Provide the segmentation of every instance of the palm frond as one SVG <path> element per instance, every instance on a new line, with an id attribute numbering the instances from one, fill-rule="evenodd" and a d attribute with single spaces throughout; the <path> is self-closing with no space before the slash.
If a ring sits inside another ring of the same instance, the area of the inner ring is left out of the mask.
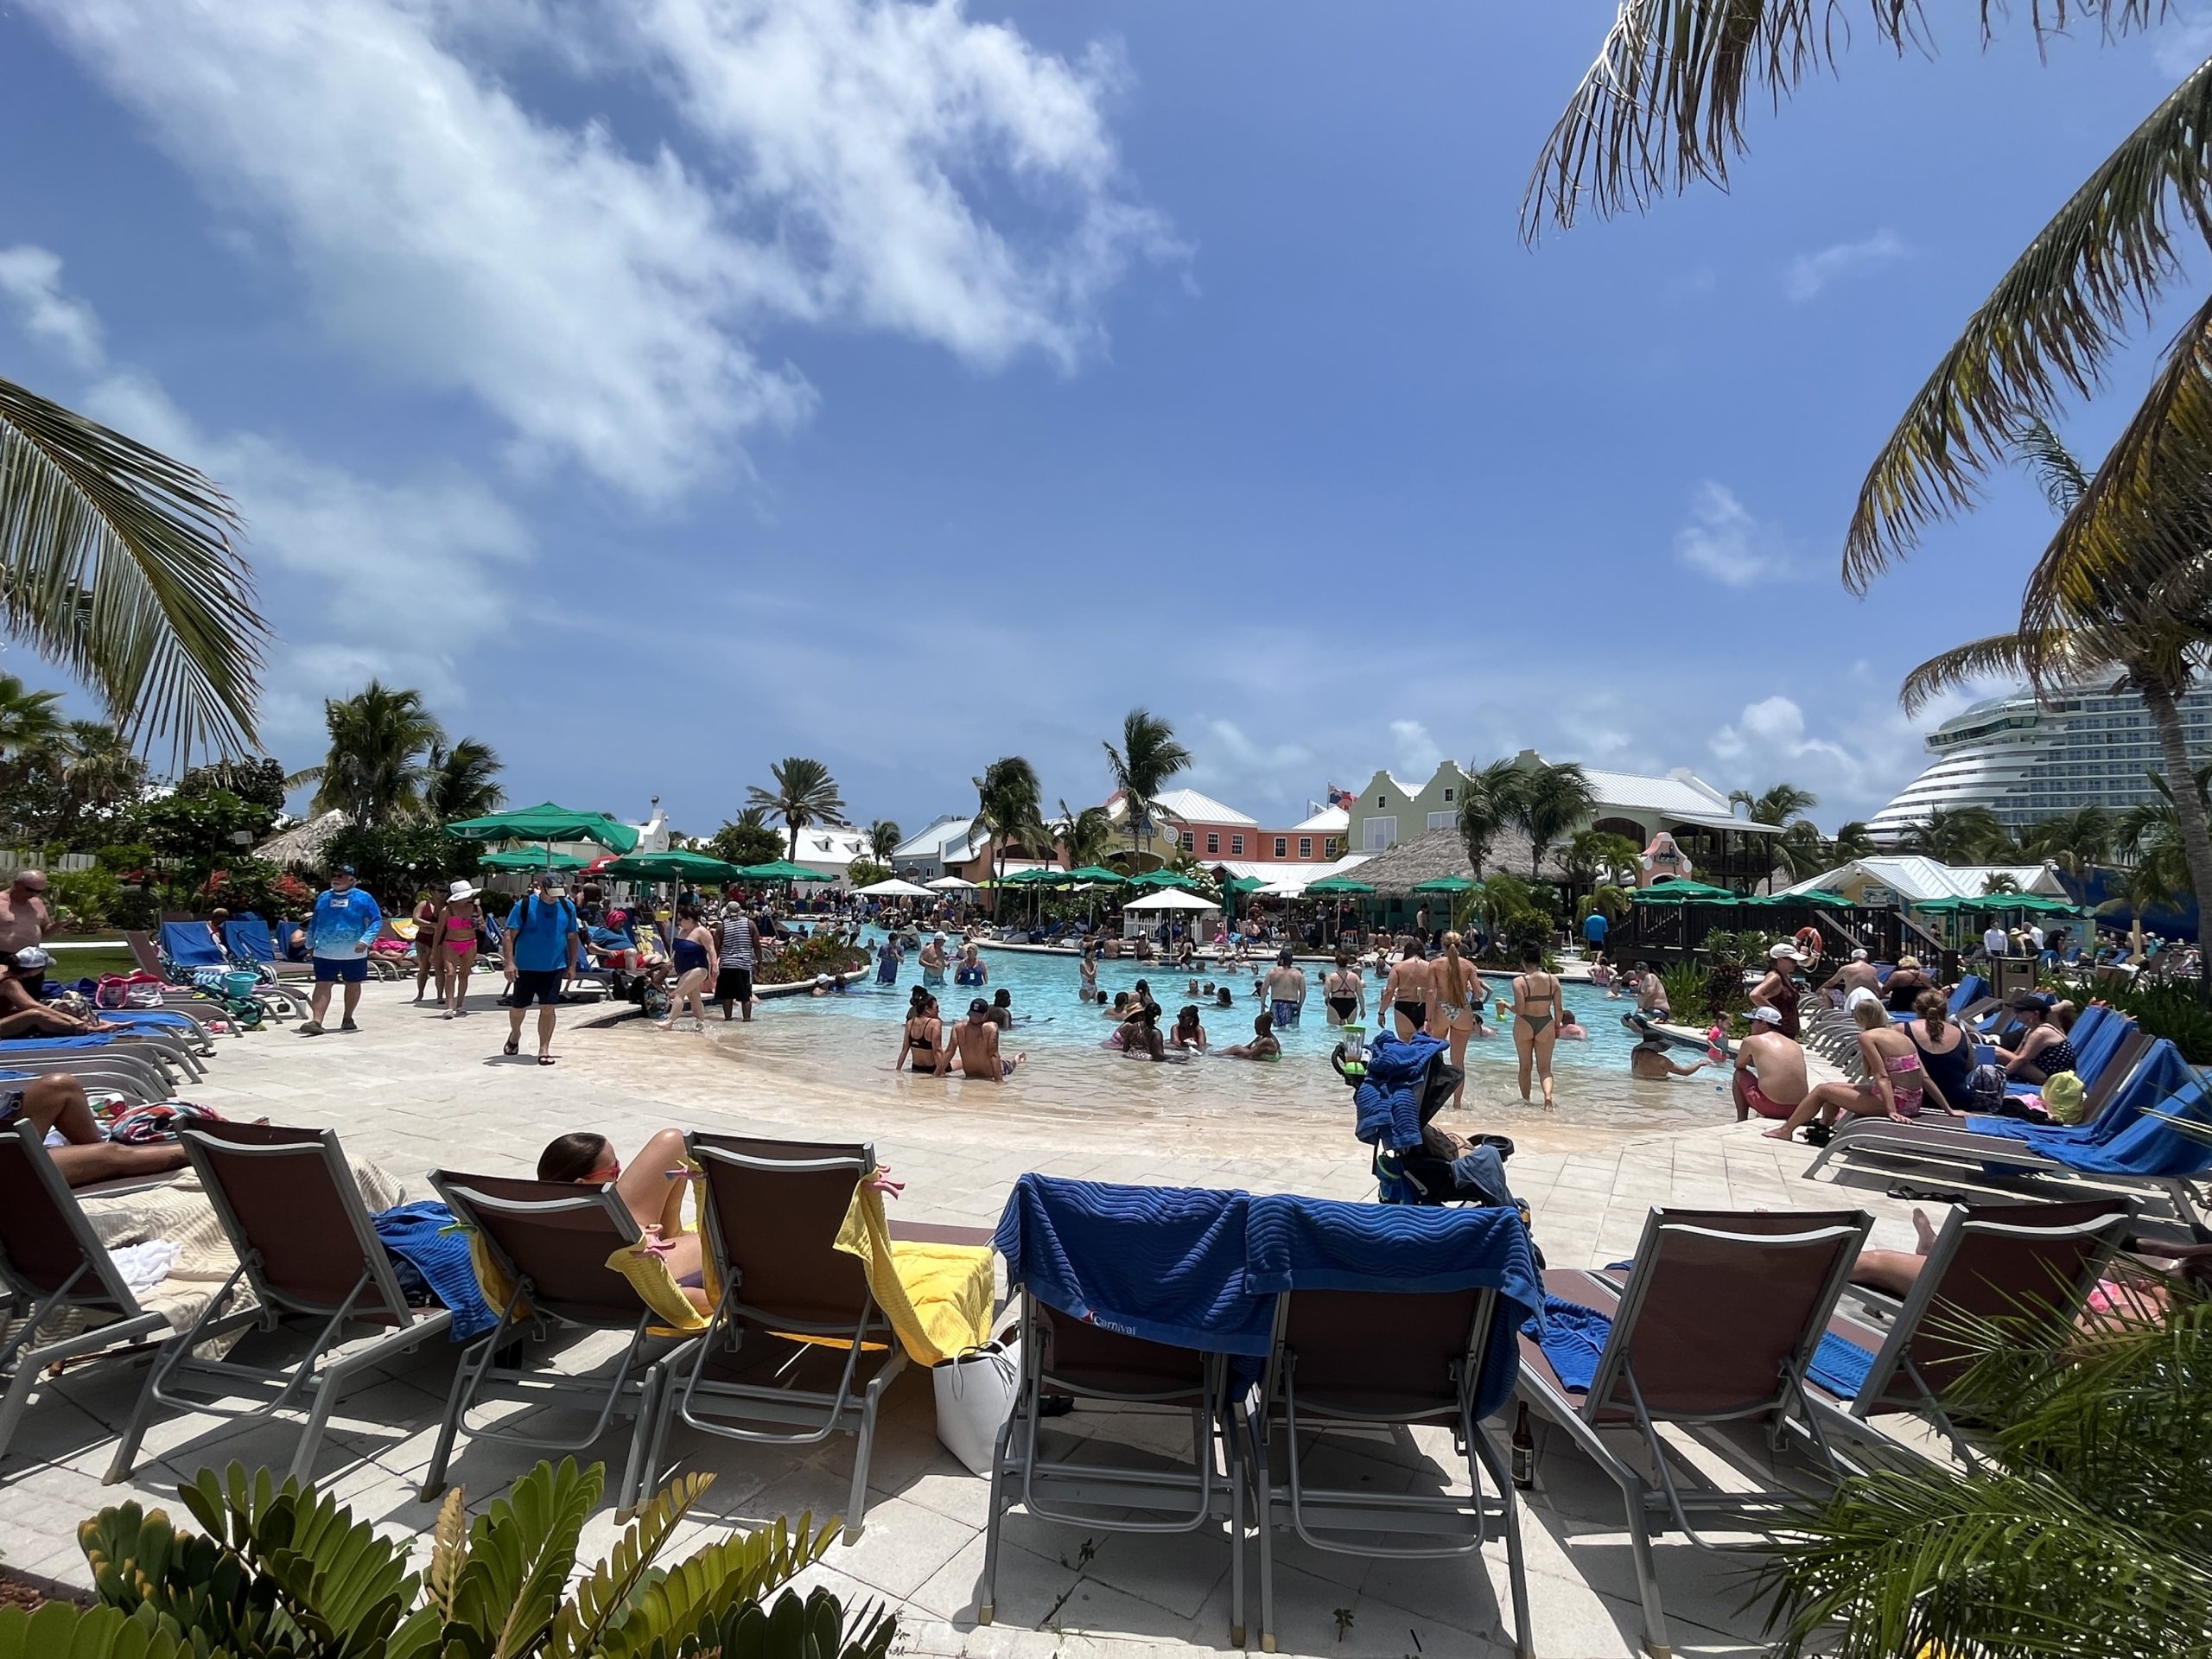
<path id="1" fill-rule="evenodd" d="M 2005 274 L 1921 388 L 1868 471 L 1844 546 L 1844 580 L 1856 590 L 1912 548 L 1926 524 L 1974 505 L 1979 476 L 1998 462 L 2028 423 L 2049 416 L 2063 394 L 2089 395 L 2131 321 L 2145 314 L 2181 270 L 2170 222 L 2177 211 L 2211 241 L 2212 238 L 2212 60 L 2191 72 L 2083 182 Z"/>
<path id="2" fill-rule="evenodd" d="M 240 525 L 232 502 L 203 474 L 10 382 L 0 378 L 0 625 L 99 690 L 111 715 L 139 741 L 166 737 L 179 758 L 197 751 L 248 752 L 253 743 L 261 654 L 268 632 L 256 607 L 249 570 L 231 543 Z"/>
<path id="3" fill-rule="evenodd" d="M 2014 431 L 2012 439 L 2015 456 L 2041 486 L 2052 510 L 2063 516 L 2070 511 L 2088 490 L 2089 480 L 2077 457 L 2045 421 L 2033 417 Z"/>
<path id="4" fill-rule="evenodd" d="M 1916 714 L 1941 694 L 1977 680 L 2002 675 L 2018 676 L 2025 674 L 2025 647 L 2021 635 L 2015 632 L 1985 637 L 1949 649 L 1920 664 L 1908 673 L 1900 687 L 1899 700 L 1906 714 Z"/>

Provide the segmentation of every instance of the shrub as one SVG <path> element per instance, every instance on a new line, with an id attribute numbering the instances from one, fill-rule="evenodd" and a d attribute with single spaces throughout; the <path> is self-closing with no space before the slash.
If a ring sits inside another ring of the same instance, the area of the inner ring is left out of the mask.
<path id="1" fill-rule="evenodd" d="M 2134 1018 L 2141 1028 L 2153 1036 L 2171 1039 L 2191 1064 L 2212 1065 L 2212 1010 L 2198 999 L 2194 981 L 2182 984 L 2157 984 L 2098 989 L 2096 994 L 2117 1010 Z"/>
<path id="2" fill-rule="evenodd" d="M 849 868 L 846 877 L 849 886 L 855 889 L 891 879 L 894 873 L 888 866 L 868 859 L 855 859 Z"/>
<path id="3" fill-rule="evenodd" d="M 1665 968 L 1659 976 L 1675 1020 L 1686 1023 L 1704 1020 L 1707 1002 L 1708 970 L 1694 963 L 1686 962 Z"/>
<path id="4" fill-rule="evenodd" d="M 822 974 L 851 974 L 865 972 L 868 965 L 868 955 L 833 934 L 821 933 L 789 942 L 773 952 L 762 967 L 760 978 L 764 984 L 791 983 Z"/>
<path id="5" fill-rule="evenodd" d="M 251 912 L 270 922 L 299 912 L 315 896 L 299 878 L 267 862 L 248 860 L 212 873 L 194 895 L 196 905 L 204 911 L 222 907 L 237 915 Z"/>
<path id="6" fill-rule="evenodd" d="M 110 912 L 110 925 L 117 929 L 128 931 L 153 931 L 160 923 L 162 896 L 158 885 L 148 884 L 121 890 Z"/>
<path id="7" fill-rule="evenodd" d="M 67 912 L 67 925 L 84 931 L 102 930 L 111 925 L 116 906 L 122 896 L 122 886 L 117 876 L 102 868 L 86 871 L 56 872 L 49 875 L 49 899 L 57 908 L 57 915 Z"/>

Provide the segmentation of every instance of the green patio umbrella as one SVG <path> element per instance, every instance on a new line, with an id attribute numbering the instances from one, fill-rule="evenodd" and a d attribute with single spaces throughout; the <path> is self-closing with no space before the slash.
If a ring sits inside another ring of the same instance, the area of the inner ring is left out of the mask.
<path id="1" fill-rule="evenodd" d="M 1346 876 L 1329 877 L 1308 885 L 1305 891 L 1307 895 L 1372 895 L 1376 890 L 1373 886 Z"/>
<path id="2" fill-rule="evenodd" d="M 1638 889 L 1630 894 L 1631 902 L 1650 904 L 1681 903 L 1694 900 L 1707 902 L 1737 902 L 1738 897 L 1730 890 L 1696 881 L 1675 880 Z"/>
<path id="3" fill-rule="evenodd" d="M 1848 907 L 1852 902 L 1844 896 L 1824 890 L 1815 889 L 1800 892 L 1788 892 L 1768 895 L 1754 895 L 1743 898 L 1736 901 L 1746 906 L 1765 907 L 1801 905 L 1818 905 Z"/>
<path id="4" fill-rule="evenodd" d="M 635 853 L 601 865 L 597 874 L 618 879 L 646 881 L 727 883 L 740 878 L 741 868 L 706 855 L 683 849 L 671 849 L 658 852 Z"/>
<path id="5" fill-rule="evenodd" d="M 753 881 L 831 882 L 835 877 L 788 860 L 780 859 L 755 866 L 738 867 L 734 872 L 737 878 Z"/>
<path id="6" fill-rule="evenodd" d="M 602 813 L 569 809 L 547 801 L 537 805 L 456 821 L 446 826 L 447 833 L 459 839 L 482 842 L 515 842 L 543 843 L 589 840 L 619 855 L 632 852 L 639 842 L 639 831 Z"/>
<path id="7" fill-rule="evenodd" d="M 1128 886 L 1154 890 L 1172 888 L 1197 893 L 1210 891 L 1212 885 L 1180 872 L 1160 868 L 1130 879 Z"/>
<path id="8" fill-rule="evenodd" d="M 1469 878 L 1454 875 L 1448 875 L 1432 879 L 1414 885 L 1409 890 L 1414 893 L 1442 893 L 1456 895 L 1476 890 L 1481 884 Z"/>
<path id="9" fill-rule="evenodd" d="M 1246 894 L 1258 890 L 1267 884 L 1260 878 L 1249 876 L 1230 877 L 1224 885 L 1224 893 L 1234 895 Z"/>
<path id="10" fill-rule="evenodd" d="M 481 868 L 503 871 L 537 871 L 548 869 L 571 873 L 582 868 L 586 861 L 569 854 L 526 848 L 493 851 L 483 855 L 479 861 Z"/>
<path id="11" fill-rule="evenodd" d="M 1068 880 L 1084 881 L 1110 886 L 1125 884 L 1130 878 L 1115 871 L 1094 865 L 1077 868 L 1065 873 Z"/>

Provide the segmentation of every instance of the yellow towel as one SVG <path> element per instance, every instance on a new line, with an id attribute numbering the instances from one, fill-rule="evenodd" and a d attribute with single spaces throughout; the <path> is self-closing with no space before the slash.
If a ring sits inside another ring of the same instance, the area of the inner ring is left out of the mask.
<path id="1" fill-rule="evenodd" d="M 709 1319 L 691 1303 L 661 1255 L 626 1244 L 609 1255 L 605 1266 L 625 1277 L 649 1310 L 659 1317 L 660 1324 L 650 1328 L 654 1335 L 695 1334 L 706 1329 Z"/>
<path id="2" fill-rule="evenodd" d="M 834 1248 L 859 1259 L 874 1299 L 883 1309 L 911 1359 L 921 1365 L 933 1365 L 989 1339 L 994 1286 L 990 1249 L 985 1246 L 963 1246 L 893 1240 L 888 1234 L 881 1195 L 863 1181 L 857 1188 Z"/>

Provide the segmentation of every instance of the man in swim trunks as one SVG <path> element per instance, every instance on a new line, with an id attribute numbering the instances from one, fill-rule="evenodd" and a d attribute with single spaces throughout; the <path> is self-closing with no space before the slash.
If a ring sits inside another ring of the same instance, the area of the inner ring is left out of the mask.
<path id="1" fill-rule="evenodd" d="M 1763 1117 L 1787 1121 L 1809 1092 L 1804 1051 L 1800 1042 L 1782 1033 L 1778 1010 L 1762 1006 L 1752 1010 L 1752 1031 L 1738 1045 L 1732 1091 L 1739 1122 L 1755 1112 Z"/>
<path id="2" fill-rule="evenodd" d="M 1690 1076 L 1714 1063 L 1710 1058 L 1701 1058 L 1687 1065 L 1674 1061 L 1669 1052 L 1669 1046 L 1664 1039 L 1654 1033 L 1645 1035 L 1631 1051 L 1630 1058 L 1631 1076 L 1640 1080 L 1663 1081 L 1675 1077 Z"/>
<path id="3" fill-rule="evenodd" d="M 1277 1028 L 1298 1026 L 1306 993 L 1306 981 L 1303 970 L 1295 965 L 1292 950 L 1287 947 L 1279 951 L 1276 967 L 1268 973 L 1265 982 L 1267 995 L 1271 999 L 1272 1025 Z"/>
<path id="4" fill-rule="evenodd" d="M 923 973 L 924 987 L 936 988 L 944 986 L 948 960 L 945 948 L 946 939 L 943 933 L 938 933 L 921 950 L 918 959 Z"/>
<path id="5" fill-rule="evenodd" d="M 1834 974 L 1818 988 L 1823 995 L 1834 995 L 1846 1009 L 1851 1008 L 1860 993 L 1879 998 L 1879 975 L 1869 960 L 1867 950 L 1860 946 L 1853 950 L 1849 957 Z"/>
<path id="6" fill-rule="evenodd" d="M 969 1006 L 967 1019 L 948 1028 L 963 1077 L 1002 1084 L 1026 1056 L 1002 1057 L 999 1049 L 999 1027 L 990 1019 L 991 1005 L 986 999 L 975 998 Z"/>

